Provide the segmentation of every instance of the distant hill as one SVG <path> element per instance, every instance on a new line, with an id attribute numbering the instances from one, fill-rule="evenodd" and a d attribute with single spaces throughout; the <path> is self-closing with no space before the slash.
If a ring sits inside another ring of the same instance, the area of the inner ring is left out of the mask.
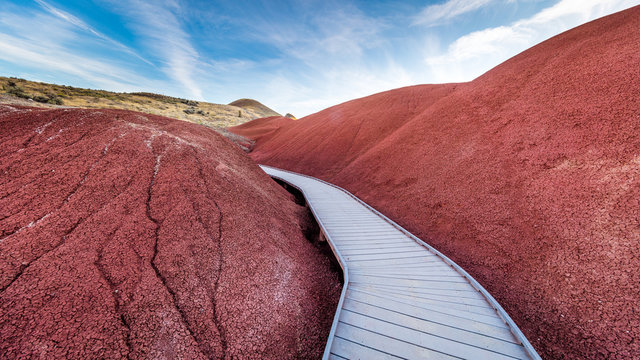
<path id="1" fill-rule="evenodd" d="M 249 99 L 242 99 L 235 101 L 228 105 L 208 103 L 150 93 L 120 93 L 101 90 L 86 89 L 31 81 L 15 78 L 0 77 L 0 103 L 46 107 L 59 107 L 104 108 L 131 110 L 183 120 L 204 125 L 215 128 L 220 128 L 238 125 L 254 119 L 281 115 L 257 101 Z"/>
<path id="2" fill-rule="evenodd" d="M 250 114 L 254 115 L 258 118 L 270 117 L 275 116 L 280 116 L 282 115 L 269 108 L 263 104 L 255 100 L 243 98 L 230 103 L 229 106 L 233 106 L 238 107 L 243 109 Z"/>

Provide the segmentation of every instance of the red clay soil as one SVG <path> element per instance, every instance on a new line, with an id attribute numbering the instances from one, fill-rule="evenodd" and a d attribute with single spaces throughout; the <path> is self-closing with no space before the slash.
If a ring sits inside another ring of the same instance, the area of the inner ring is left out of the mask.
<path id="1" fill-rule="evenodd" d="M 231 131 L 236 134 L 252 139 L 265 136 L 277 130 L 283 126 L 296 121 L 290 118 L 279 116 L 274 116 L 272 117 L 260 118 L 252 121 L 250 125 L 241 124 L 233 127 L 227 128 Z"/>
<path id="2" fill-rule="evenodd" d="M 330 261 L 303 236 L 307 211 L 293 202 L 293 197 L 269 178 L 240 149 L 210 129 L 172 119 L 118 110 L 44 109 L 0 106 L 0 359 L 33 358 L 266 358 L 275 359 L 319 357 L 322 352 L 340 293 L 339 274 L 330 270 Z"/>
<path id="3" fill-rule="evenodd" d="M 506 309 L 545 359 L 640 358 L 640 121 L 640 6 L 565 32 L 518 55 L 470 83 L 403 88 L 342 104 L 299 120 L 258 141 L 251 157 L 263 163 L 312 175 L 343 186 L 452 258 L 483 284 Z"/>

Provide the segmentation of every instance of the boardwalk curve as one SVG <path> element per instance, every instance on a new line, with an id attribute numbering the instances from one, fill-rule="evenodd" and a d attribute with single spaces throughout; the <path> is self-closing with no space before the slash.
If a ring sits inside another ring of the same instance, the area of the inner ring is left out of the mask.
<path id="1" fill-rule="evenodd" d="M 262 169 L 271 177 L 285 182 L 301 191 L 343 270 L 344 285 L 325 350 L 323 359 L 540 359 L 538 354 L 512 320 L 492 296 L 476 281 L 454 262 L 342 188 L 312 177 L 262 165 Z"/>

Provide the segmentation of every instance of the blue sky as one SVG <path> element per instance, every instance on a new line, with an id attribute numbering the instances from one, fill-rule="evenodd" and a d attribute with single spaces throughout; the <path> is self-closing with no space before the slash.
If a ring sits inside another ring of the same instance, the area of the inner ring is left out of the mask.
<path id="1" fill-rule="evenodd" d="M 469 81 L 510 57 L 554 35 L 588 21 L 638 4 L 637 0 L 450 0 L 424 1 L 338 0 L 258 1 L 228 0 L 216 1 L 194 0 L 0 0 L 0 75 L 20 77 L 39 81 L 116 91 L 145 91 L 224 104 L 245 97 L 257 99 L 281 113 L 290 112 L 299 117 L 351 99 L 390 89 L 413 84 Z"/>

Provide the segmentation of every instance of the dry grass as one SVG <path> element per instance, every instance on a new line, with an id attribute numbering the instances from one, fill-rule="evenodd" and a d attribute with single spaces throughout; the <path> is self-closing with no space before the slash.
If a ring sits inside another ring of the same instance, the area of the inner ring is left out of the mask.
<path id="1" fill-rule="evenodd" d="M 46 107 L 58 107 L 107 108 L 131 110 L 174 118 L 204 125 L 215 128 L 222 128 L 238 125 L 257 118 L 278 115 L 276 112 L 254 100 L 245 99 L 226 105 L 195 101 L 148 93 L 118 93 L 100 90 L 84 89 L 67 86 L 43 83 L 14 78 L 0 77 L 0 103 L 7 103 Z"/>

